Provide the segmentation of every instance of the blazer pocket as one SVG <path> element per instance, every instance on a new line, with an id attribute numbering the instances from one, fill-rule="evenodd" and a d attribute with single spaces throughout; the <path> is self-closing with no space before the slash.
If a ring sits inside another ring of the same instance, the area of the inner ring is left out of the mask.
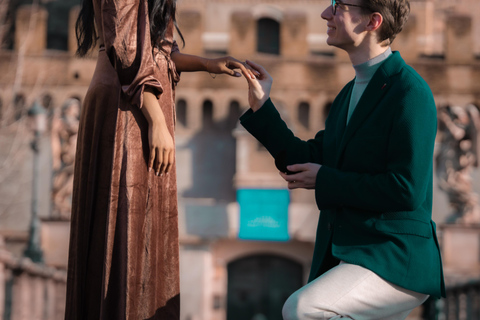
<path id="1" fill-rule="evenodd" d="M 375 225 L 376 230 L 388 233 L 399 234 L 413 235 L 428 238 L 432 238 L 432 233 L 431 224 L 416 220 L 403 220 L 376 220 Z"/>

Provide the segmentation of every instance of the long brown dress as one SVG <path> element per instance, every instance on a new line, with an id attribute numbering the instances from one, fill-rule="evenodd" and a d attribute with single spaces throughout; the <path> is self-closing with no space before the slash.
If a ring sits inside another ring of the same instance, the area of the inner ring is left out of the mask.
<path id="1" fill-rule="evenodd" d="M 93 0 L 97 32 L 102 43 L 95 71 L 82 108 L 75 168 L 67 290 L 66 319 L 116 319 L 150 319 L 179 320 L 179 288 L 177 200 L 175 165 L 170 173 L 158 177 L 147 169 L 148 151 L 148 125 L 141 111 L 143 91 L 146 86 L 155 88 L 172 137 L 174 132 L 174 87 L 179 78 L 174 65 L 170 58 L 170 53 L 178 49 L 173 37 L 173 23 L 169 24 L 165 41 L 161 42 L 162 50 L 154 49 L 153 53 L 150 39 L 147 0 Z"/>

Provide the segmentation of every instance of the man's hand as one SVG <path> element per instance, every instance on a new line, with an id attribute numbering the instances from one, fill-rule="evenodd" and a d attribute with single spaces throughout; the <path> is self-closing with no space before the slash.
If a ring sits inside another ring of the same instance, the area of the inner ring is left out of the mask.
<path id="1" fill-rule="evenodd" d="M 249 73 L 241 69 L 247 81 L 249 89 L 248 98 L 249 104 L 253 111 L 255 112 L 262 107 L 264 103 L 268 100 L 273 80 L 266 70 L 261 66 L 247 60 L 247 65 L 253 69 L 255 74 L 260 74 L 255 77 L 251 72 Z"/>
<path id="2" fill-rule="evenodd" d="M 298 164 L 287 166 L 287 169 L 291 172 L 295 172 L 288 175 L 280 171 L 280 175 L 288 182 L 288 188 L 291 189 L 303 188 L 306 189 L 314 189 L 316 182 L 316 177 L 321 165 L 313 163 L 306 163 L 302 164 Z"/>

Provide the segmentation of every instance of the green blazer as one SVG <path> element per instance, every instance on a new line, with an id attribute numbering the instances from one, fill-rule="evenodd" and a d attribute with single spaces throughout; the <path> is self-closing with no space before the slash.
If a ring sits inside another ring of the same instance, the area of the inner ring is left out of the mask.
<path id="1" fill-rule="evenodd" d="M 289 130 L 269 99 L 255 114 L 250 108 L 241 118 L 241 124 L 268 149 L 274 158 L 279 171 L 287 172 L 286 165 L 311 162 L 322 165 L 317 175 L 315 191 L 316 203 L 321 212 L 317 229 L 316 240 L 309 281 L 319 276 L 333 260 L 342 260 L 371 270 L 386 280 L 406 289 L 438 297 L 445 295 L 441 256 L 432 215 L 432 179 L 433 153 L 437 122 L 435 103 L 430 89 L 424 80 L 403 60 L 398 52 L 394 53 L 384 61 L 371 80 L 358 103 L 348 125 L 346 125 L 347 111 L 354 81 L 347 84 L 333 102 L 324 130 L 317 133 L 314 139 L 303 141 L 299 139 Z"/>

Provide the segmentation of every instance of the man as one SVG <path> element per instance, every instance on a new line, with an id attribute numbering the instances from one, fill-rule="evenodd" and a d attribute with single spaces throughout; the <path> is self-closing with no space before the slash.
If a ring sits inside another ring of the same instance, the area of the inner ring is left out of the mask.
<path id="1" fill-rule="evenodd" d="M 321 211 L 309 283 L 293 294 L 283 306 L 284 320 L 310 319 L 405 319 L 411 310 L 423 303 L 430 295 L 437 297 L 445 295 L 440 252 L 431 215 L 432 211 L 432 169 L 434 142 L 436 133 L 436 108 L 430 88 L 419 75 L 405 63 L 398 52 L 391 52 L 390 45 L 407 20 L 410 9 L 408 0 L 350 0 L 343 2 L 333 0 L 331 5 L 321 15 L 327 22 L 327 43 L 347 51 L 357 76 L 341 90 L 333 103 L 324 130 L 318 132 L 314 139 L 303 141 L 295 137 L 281 119 L 269 97 L 272 79 L 262 67 L 247 61 L 261 76 L 255 77 L 250 73 L 245 73 L 249 87 L 249 101 L 251 108 L 241 118 L 242 125 L 265 146 L 275 159 L 276 164 L 290 189 L 300 188 L 315 189 L 316 202 Z"/>

